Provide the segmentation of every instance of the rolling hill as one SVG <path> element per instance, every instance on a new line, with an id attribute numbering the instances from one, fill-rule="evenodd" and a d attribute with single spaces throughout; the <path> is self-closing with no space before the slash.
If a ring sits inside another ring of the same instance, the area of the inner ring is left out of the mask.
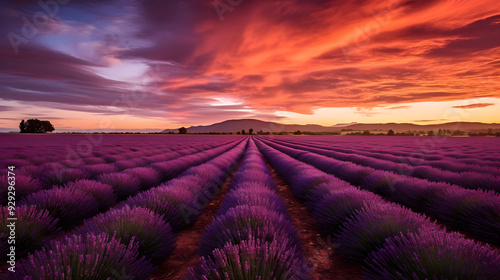
<path id="1" fill-rule="evenodd" d="M 247 131 L 251 128 L 256 132 L 260 130 L 267 132 L 293 132 L 298 130 L 312 132 L 338 132 L 343 129 L 347 129 L 355 131 L 365 131 L 363 130 L 375 131 L 379 130 L 384 131 L 391 129 L 396 132 L 405 132 L 409 130 L 425 131 L 442 129 L 453 130 L 459 130 L 467 132 L 476 131 L 485 131 L 489 129 L 500 130 L 500 124 L 492 124 L 473 122 L 453 122 L 440 124 L 424 125 L 405 123 L 363 124 L 359 123 L 335 125 L 333 126 L 326 126 L 310 124 L 305 125 L 291 124 L 282 124 L 274 122 L 269 122 L 253 119 L 240 119 L 238 120 L 229 120 L 205 126 L 194 126 L 188 127 L 188 133 L 208 133 L 215 132 L 224 133 L 241 131 L 243 129 Z M 162 133 L 167 133 L 172 132 L 177 133 L 179 129 L 165 129 Z"/>

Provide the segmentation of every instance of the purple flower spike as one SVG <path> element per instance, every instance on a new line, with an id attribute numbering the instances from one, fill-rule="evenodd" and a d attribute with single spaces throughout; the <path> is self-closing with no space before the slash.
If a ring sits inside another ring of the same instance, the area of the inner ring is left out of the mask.
<path id="1" fill-rule="evenodd" d="M 289 249 L 300 253 L 300 241 L 296 230 L 288 219 L 282 214 L 268 210 L 266 208 L 258 206 L 239 206 L 229 210 L 225 215 L 217 217 L 214 222 L 207 226 L 203 233 L 199 248 L 200 255 L 204 256 L 212 254 L 214 248 L 222 248 L 228 242 L 232 244 L 238 244 L 242 241 L 251 237 L 269 241 L 278 240 L 282 243 L 287 244 Z"/>
<path id="2" fill-rule="evenodd" d="M 15 280 L 36 279 L 93 279 L 97 280 L 112 279 L 116 279 L 116 277 L 129 277 L 121 279 L 147 279 L 154 268 L 144 257 L 138 259 L 138 244 L 132 242 L 128 245 L 122 244 L 119 239 L 103 234 L 95 235 L 89 234 L 84 237 L 76 235 L 69 236 L 61 241 L 52 241 L 48 247 L 36 252 L 25 259 L 21 260 L 17 265 L 15 273 L 10 273 L 10 277 Z"/>
<path id="3" fill-rule="evenodd" d="M 286 244 L 277 241 L 267 242 L 260 239 L 251 238 L 238 244 L 227 244 L 223 248 L 214 250 L 213 257 L 202 257 L 198 265 L 194 268 L 190 268 L 186 280 L 209 280 L 232 279 L 279 279 L 302 280 L 311 279 L 311 265 L 299 255 L 298 257 Z"/>
<path id="4" fill-rule="evenodd" d="M 17 220 L 15 221 L 16 227 L 16 253 L 19 257 L 29 251 L 40 248 L 43 243 L 62 234 L 62 230 L 58 227 L 57 222 L 58 220 L 53 218 L 49 213 L 49 212 L 43 209 L 39 209 L 35 206 L 18 206 L 16 209 L 16 214 Z M 10 222 L 7 220 L 9 211 L 7 207 L 2 207 L 0 215 L 1 214 L 0 227 L 5 230 Z M 7 244 L 7 231 L 2 231 L 2 235 L 0 235 L 0 241 L 2 245 L 5 245 L 1 252 L 1 258 L 3 261 L 6 256 Z"/>
<path id="5" fill-rule="evenodd" d="M 364 272 L 366 279 L 492 279 L 500 279 L 500 254 L 488 246 L 481 245 L 455 232 L 448 233 L 440 230 L 422 229 L 415 233 L 410 233 L 406 235 L 400 234 L 388 239 L 381 249 L 372 253 L 367 257 Z"/>
<path id="6" fill-rule="evenodd" d="M 343 223 L 354 214 L 356 210 L 361 210 L 368 202 L 377 203 L 382 203 L 383 199 L 370 192 L 359 190 L 353 187 L 348 189 L 339 190 L 330 194 L 325 196 L 321 201 L 316 204 L 312 213 L 321 230 L 328 235 L 333 233 L 337 233 Z"/>
<path id="7" fill-rule="evenodd" d="M 397 235 L 401 233 L 406 234 L 410 232 L 415 232 L 420 228 L 425 227 L 436 228 L 435 224 L 429 221 L 426 217 L 394 204 L 387 203 L 383 204 L 379 203 L 371 203 L 361 209 L 356 211 L 352 218 L 349 218 L 342 226 L 338 234 L 335 236 L 339 244 L 338 251 L 341 256 L 361 264 L 369 253 L 376 250 L 382 246 L 387 238 Z"/>
<path id="8" fill-rule="evenodd" d="M 70 188 L 79 190 L 89 194 L 93 196 L 97 200 L 99 207 L 101 211 L 107 209 L 113 205 L 116 204 L 117 200 L 116 196 L 113 190 L 112 186 L 95 181 L 89 180 L 80 180 L 75 182 L 69 183 L 64 188 Z"/>
<path id="9" fill-rule="evenodd" d="M 134 240 L 139 246 L 139 254 L 144 256 L 148 259 L 155 263 L 169 255 L 175 247 L 176 238 L 169 224 L 163 221 L 161 216 L 148 209 L 142 208 L 131 208 L 127 205 L 124 209 L 114 209 L 93 218 L 87 221 L 84 226 L 79 232 L 86 233 L 93 233 L 97 234 L 103 232 L 109 235 L 116 234 L 116 238 L 120 238 L 122 243 L 128 244 Z"/>
<path id="10" fill-rule="evenodd" d="M 139 192 L 140 190 L 140 181 L 135 177 L 129 174 L 123 173 L 110 173 L 108 174 L 104 174 L 100 176 L 98 180 L 105 184 L 112 186 L 118 200 L 122 200 L 126 198 Z"/>
<path id="11" fill-rule="evenodd" d="M 59 224 L 63 229 L 68 229 L 76 225 L 86 218 L 93 216 L 99 212 L 99 207 L 96 199 L 91 195 L 81 190 L 75 189 L 57 187 L 49 190 L 43 190 L 28 196 L 21 203 L 24 205 L 35 205 L 40 209 L 46 209 L 52 217 L 59 219 Z"/>

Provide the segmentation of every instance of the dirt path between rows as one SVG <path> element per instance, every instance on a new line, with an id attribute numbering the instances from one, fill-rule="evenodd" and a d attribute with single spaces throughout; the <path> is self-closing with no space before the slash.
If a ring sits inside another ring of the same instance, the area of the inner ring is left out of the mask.
<path id="1" fill-rule="evenodd" d="M 313 279 L 317 279 L 321 280 L 328 279 L 337 279 L 341 280 L 348 279 L 362 279 L 362 275 L 361 266 L 348 261 L 341 258 L 335 250 L 335 244 L 332 238 L 326 237 L 321 233 L 315 224 L 314 220 L 306 208 L 303 201 L 295 197 L 292 193 L 290 188 L 279 174 L 267 163 L 273 177 L 278 187 L 278 194 L 285 202 L 288 207 L 292 223 L 298 231 L 305 257 L 314 265 Z"/>
<path id="2" fill-rule="evenodd" d="M 242 159 L 237 164 L 220 189 L 219 193 L 209 204 L 203 211 L 201 215 L 196 222 L 178 233 L 178 239 L 176 248 L 172 253 L 169 258 L 160 264 L 153 274 L 150 280 L 161 280 L 184 279 L 188 271 L 188 268 L 195 266 L 198 262 L 200 257 L 196 250 L 201 239 L 202 232 L 213 220 L 214 215 L 216 211 L 221 205 L 225 195 L 229 190 L 230 183 L 234 175 L 238 169 Z"/>

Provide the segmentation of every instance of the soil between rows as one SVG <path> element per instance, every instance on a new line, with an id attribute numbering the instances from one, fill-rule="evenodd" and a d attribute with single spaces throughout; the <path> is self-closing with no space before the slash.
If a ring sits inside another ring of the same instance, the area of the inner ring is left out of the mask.
<path id="1" fill-rule="evenodd" d="M 312 275 L 313 279 L 362 279 L 361 266 L 352 263 L 341 258 L 335 251 L 332 240 L 322 235 L 320 231 L 315 224 L 314 220 L 305 207 L 304 202 L 293 195 L 290 188 L 279 174 L 268 164 L 267 165 L 278 187 L 277 193 L 284 200 L 289 212 L 292 223 L 297 230 L 302 243 L 302 247 L 305 256 L 314 266 L 314 270 Z M 226 193 L 230 190 L 230 183 L 241 162 L 241 160 L 220 189 L 219 193 L 209 204 L 203 211 L 200 217 L 196 222 L 179 233 L 179 237 L 176 248 L 169 258 L 160 264 L 150 279 L 151 280 L 184 279 L 188 271 L 188 268 L 195 266 L 198 262 L 200 257 L 196 250 L 200 242 L 202 233 L 205 227 L 209 225 L 213 220 L 215 213 L 222 203 Z"/>
<path id="2" fill-rule="evenodd" d="M 332 238 L 326 237 L 322 234 L 316 225 L 314 220 L 306 208 L 303 200 L 296 198 L 292 193 L 290 188 L 279 174 L 267 163 L 273 177 L 278 187 L 278 194 L 285 202 L 288 208 L 292 223 L 299 233 L 299 237 L 302 242 L 302 248 L 304 252 L 304 256 L 314 265 L 314 270 L 312 275 L 313 279 L 338 279 L 340 280 L 355 279 L 353 280 L 362 279 L 362 273 L 361 266 L 348 261 L 340 257 L 336 252 L 334 243 Z"/>
<path id="3" fill-rule="evenodd" d="M 238 169 L 242 160 L 241 158 L 237 165 L 233 170 L 224 183 L 219 189 L 219 194 L 211 200 L 209 204 L 202 212 L 197 221 L 178 233 L 178 237 L 176 249 L 172 253 L 165 261 L 160 264 L 153 274 L 150 280 L 159 280 L 184 279 L 190 267 L 194 267 L 198 262 L 200 257 L 196 250 L 199 245 L 203 231 L 213 220 L 215 213 L 222 203 L 226 193 L 230 190 L 230 184 L 234 175 Z"/>

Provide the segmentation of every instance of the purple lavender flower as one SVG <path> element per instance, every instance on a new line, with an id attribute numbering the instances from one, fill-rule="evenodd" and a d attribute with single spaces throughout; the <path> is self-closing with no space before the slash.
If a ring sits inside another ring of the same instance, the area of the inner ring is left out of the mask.
<path id="1" fill-rule="evenodd" d="M 335 236 L 339 245 L 337 250 L 341 256 L 356 262 L 361 263 L 369 253 L 376 250 L 382 246 L 387 238 L 397 235 L 401 233 L 406 234 L 410 232 L 416 232 L 419 228 L 426 227 L 436 228 L 436 225 L 431 222 L 426 217 L 411 211 L 396 204 L 388 203 L 371 203 L 359 210 L 355 211 L 354 215 L 342 224 L 340 231 Z"/>
<path id="2" fill-rule="evenodd" d="M 57 225 L 58 220 L 53 218 L 49 213 L 49 212 L 43 209 L 39 209 L 35 206 L 18 206 L 15 211 L 17 220 L 15 221 L 16 253 L 18 257 L 23 255 L 27 252 L 40 248 L 45 241 L 56 237 L 62 233 L 62 231 Z M 6 230 L 10 221 L 7 220 L 9 211 L 7 207 L 2 207 L 0 214 L 0 225 L 2 229 Z M 7 231 L 2 231 L 2 235 L 0 235 L 0 243 L 6 246 L 1 250 L 7 250 Z M 1 260 L 3 261 L 7 252 L 1 251 Z"/>
<path id="3" fill-rule="evenodd" d="M 99 157 L 90 157 L 86 158 L 83 158 L 82 160 L 85 164 L 90 165 L 102 164 L 106 164 L 107 163 L 103 158 Z"/>
<path id="4" fill-rule="evenodd" d="M 138 167 L 134 168 L 128 169 L 122 172 L 129 174 L 130 174 L 139 179 L 141 182 L 142 189 L 149 189 L 153 187 L 158 186 L 161 182 L 162 179 L 160 174 L 154 169 L 150 167 Z"/>
<path id="5" fill-rule="evenodd" d="M 84 227 L 78 232 L 87 233 L 94 233 L 96 234 L 104 232 L 110 235 L 116 234 L 116 238 L 120 238 L 121 242 L 128 245 L 133 239 L 139 246 L 139 254 L 144 256 L 148 259 L 155 263 L 168 256 L 172 252 L 175 247 L 176 238 L 169 224 L 163 221 L 161 216 L 148 209 L 136 207 L 131 209 L 128 205 L 121 209 L 114 209 L 94 217 L 86 221 Z"/>
<path id="6" fill-rule="evenodd" d="M 253 188 L 245 189 L 241 188 L 234 190 L 230 192 L 225 195 L 223 203 L 217 212 L 217 216 L 224 214 L 232 208 L 243 205 L 252 206 L 261 206 L 272 211 L 279 212 L 277 213 L 287 214 L 287 207 L 283 200 L 273 191 L 264 186 L 260 188 Z"/>
<path id="7" fill-rule="evenodd" d="M 249 206 L 243 205 L 230 209 L 225 215 L 219 216 L 204 230 L 198 252 L 203 256 L 210 255 L 215 248 L 222 248 L 226 243 L 237 244 L 244 240 L 247 240 L 250 236 L 256 238 L 268 241 L 278 240 L 282 243 L 286 243 L 290 251 L 294 249 L 300 253 L 300 241 L 296 230 L 287 218 L 282 214 L 268 210 L 266 208 L 258 206 Z"/>
<path id="8" fill-rule="evenodd" d="M 35 205 L 40 209 L 46 209 L 52 217 L 59 219 L 59 225 L 65 229 L 69 229 L 79 223 L 84 219 L 94 215 L 99 212 L 99 207 L 96 199 L 92 195 L 77 189 L 56 187 L 49 190 L 44 190 L 31 194 L 21 201 L 21 205 Z"/>
<path id="9" fill-rule="evenodd" d="M 117 203 L 117 199 L 112 186 L 95 181 L 91 180 L 78 180 L 78 181 L 66 184 L 64 188 L 71 188 L 79 190 L 91 195 L 97 200 L 99 207 L 99 211 L 105 210 Z"/>
<path id="10" fill-rule="evenodd" d="M 289 280 L 310 279 L 311 267 L 301 255 L 296 255 L 287 244 L 281 243 L 277 240 L 269 242 L 256 238 L 250 238 L 238 244 L 227 244 L 222 248 L 214 250 L 213 257 L 202 257 L 198 265 L 194 268 L 190 268 L 186 280 L 209 280 L 232 279 L 250 280 L 261 279 L 276 279 Z"/>
<path id="11" fill-rule="evenodd" d="M 256 182 L 260 183 L 265 184 L 275 189 L 276 187 L 275 183 L 273 179 L 269 174 L 269 173 L 264 171 L 258 170 L 248 170 L 242 169 L 242 171 L 241 172 L 237 172 L 233 177 L 232 184 L 236 185 L 247 182 Z"/>
<path id="12" fill-rule="evenodd" d="M 133 207 L 135 206 L 149 209 L 161 216 L 163 220 L 171 226 L 174 231 L 179 231 L 192 222 L 201 214 L 199 211 L 195 213 L 189 213 L 188 214 L 182 211 L 188 211 L 192 208 L 184 204 L 177 201 L 168 195 L 163 195 L 161 190 L 153 189 L 129 198 L 125 203 L 126 204 Z"/>
<path id="13" fill-rule="evenodd" d="M 126 198 L 139 192 L 140 190 L 140 182 L 137 178 L 132 175 L 124 173 L 110 173 L 99 176 L 98 180 L 103 183 L 112 186 L 118 200 L 122 200 Z"/>
<path id="14" fill-rule="evenodd" d="M 60 241 L 52 241 L 48 247 L 29 255 L 26 259 L 19 261 L 16 268 L 16 272 L 9 275 L 13 280 L 38 279 L 85 279 L 102 280 L 113 279 L 118 275 L 122 274 L 135 279 L 147 279 L 154 268 L 144 257 L 138 258 L 138 243 L 132 242 L 128 245 L 122 244 L 119 239 L 103 234 L 95 235 L 89 234 L 84 237 L 76 235 L 68 236 Z"/>
<path id="15" fill-rule="evenodd" d="M 366 259 L 366 263 L 364 267 L 364 274 L 367 279 L 500 279 L 500 254 L 488 246 L 479 244 L 455 232 L 446 232 L 442 230 L 422 229 L 417 232 L 410 233 L 406 235 L 400 234 L 387 239 L 383 247 L 371 253 Z"/>
<path id="16" fill-rule="evenodd" d="M 84 167 L 80 168 L 88 174 L 89 178 L 94 178 L 100 176 L 101 174 L 112 173 L 118 171 L 118 170 L 113 164 L 105 163 L 107 164 L 102 164 L 88 165 Z"/>
<path id="17" fill-rule="evenodd" d="M 41 182 L 37 179 L 33 179 L 31 176 L 17 175 L 16 173 L 15 180 L 15 195 L 16 201 L 18 201 L 30 194 L 39 191 L 43 189 Z M 7 193 L 9 185 L 8 180 L 6 176 L 0 176 L 0 204 L 7 204 Z"/>
<path id="18" fill-rule="evenodd" d="M 496 245 L 500 245 L 500 195 L 493 191 L 486 191 L 470 190 L 459 188 L 449 188 L 430 202 L 429 212 L 432 212 L 439 219 L 454 226 L 459 229 L 469 231 L 480 240 L 491 243 Z"/>
<path id="19" fill-rule="evenodd" d="M 84 179 L 88 178 L 88 174 L 84 171 L 76 168 L 70 169 L 62 168 L 58 169 L 48 170 L 43 173 L 41 177 L 41 180 L 46 187 L 57 185 L 63 185 L 69 182 L 72 182 L 80 179 Z"/>
<path id="20" fill-rule="evenodd" d="M 372 193 L 351 187 L 351 188 L 336 191 L 324 196 L 325 197 L 316 204 L 312 212 L 313 216 L 321 230 L 327 235 L 338 232 L 342 224 L 354 214 L 368 203 L 382 203 L 384 199 Z"/>
<path id="21" fill-rule="evenodd" d="M 393 184 L 393 192 L 390 197 L 393 201 L 404 204 L 418 212 L 427 212 L 429 208 L 436 200 L 441 198 L 446 190 L 457 189 L 461 189 L 460 187 L 454 186 L 441 182 L 435 182 L 407 177 L 401 177 L 405 179 L 396 181 Z"/>

